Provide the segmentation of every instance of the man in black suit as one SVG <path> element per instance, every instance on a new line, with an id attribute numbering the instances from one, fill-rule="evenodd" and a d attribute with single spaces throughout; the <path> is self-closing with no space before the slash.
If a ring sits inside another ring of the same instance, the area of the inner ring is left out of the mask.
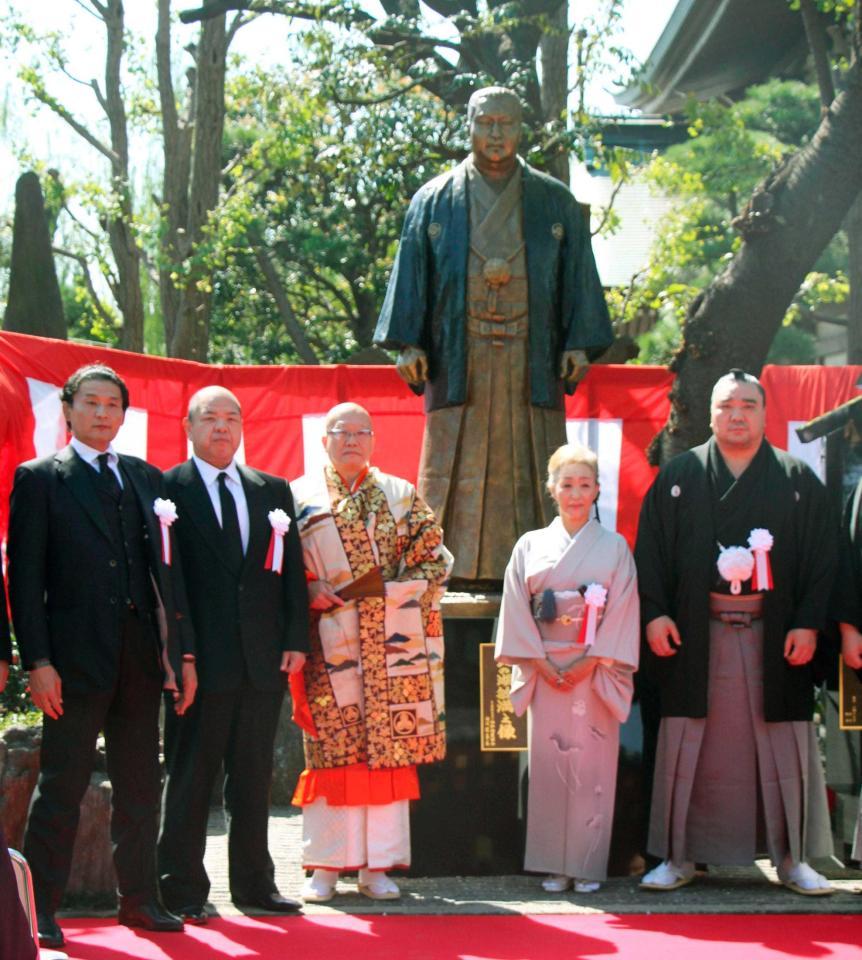
<path id="1" fill-rule="evenodd" d="M 158 900 L 155 857 L 160 787 L 158 716 L 163 682 L 163 661 L 183 684 L 183 692 L 174 691 L 177 711 L 184 711 L 195 694 L 194 635 L 186 617 L 180 565 L 165 563 L 161 536 L 170 536 L 154 513 L 155 499 L 165 495 L 161 472 L 138 458 L 116 454 L 111 445 L 123 422 L 130 398 L 125 383 L 109 368 L 97 364 L 77 370 L 61 389 L 62 408 L 72 434 L 71 443 L 55 454 L 18 466 L 12 491 L 8 544 L 10 601 L 15 634 L 35 705 L 44 712 L 40 775 L 32 802 L 23 850 L 33 873 L 41 945 L 62 946 L 63 936 L 54 916 L 68 879 L 80 804 L 89 782 L 99 730 L 104 730 L 108 771 L 113 788 L 111 831 L 119 892 L 119 923 L 159 931 L 182 931 L 182 920 L 166 912 Z M 158 606 L 164 609 L 166 656 L 159 635 Z"/>
<path id="2" fill-rule="evenodd" d="M 2 825 L 0 825 L 0 945 L 3 949 L 3 956 L 13 960 L 36 960 L 36 948 L 27 918 L 22 907 Z M 0 569 L 0 695 L 5 688 L 8 679 L 12 653 L 7 608 L 5 585 Z"/>
<path id="3" fill-rule="evenodd" d="M 280 912 L 298 910 L 301 904 L 281 896 L 276 889 L 267 836 L 274 742 L 287 674 L 302 669 L 308 647 L 308 604 L 306 583 L 291 491 L 286 481 L 237 464 L 234 458 L 242 437 L 242 413 L 237 397 L 223 387 L 211 386 L 193 395 L 184 425 L 193 448 L 193 458 L 166 473 L 167 488 L 178 507 L 177 540 L 197 642 L 198 697 L 183 717 L 167 716 L 165 736 L 168 773 L 158 854 L 163 901 L 189 922 L 204 923 L 210 883 L 203 864 L 209 803 L 216 777 L 224 765 L 224 801 L 229 831 L 229 880 L 234 903 Z"/>

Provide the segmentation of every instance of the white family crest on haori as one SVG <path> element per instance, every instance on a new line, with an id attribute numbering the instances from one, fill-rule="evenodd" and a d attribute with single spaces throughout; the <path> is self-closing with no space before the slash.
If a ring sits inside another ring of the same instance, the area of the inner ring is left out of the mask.
<path id="1" fill-rule="evenodd" d="M 272 529 L 270 541 L 264 568 L 281 575 L 282 571 L 284 552 L 284 537 L 290 528 L 291 520 L 287 513 L 280 508 L 269 511 L 268 518 Z"/>
<path id="2" fill-rule="evenodd" d="M 159 521 L 161 534 L 163 562 L 167 565 L 171 564 L 170 526 L 177 520 L 178 516 L 176 504 L 171 499 L 155 498 L 153 505 L 153 510 Z"/>

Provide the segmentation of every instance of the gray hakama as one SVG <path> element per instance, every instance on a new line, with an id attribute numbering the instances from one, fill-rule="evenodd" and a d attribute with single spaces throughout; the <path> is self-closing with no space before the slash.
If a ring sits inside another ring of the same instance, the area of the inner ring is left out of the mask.
<path id="1" fill-rule="evenodd" d="M 824 780 L 812 723 L 804 721 L 765 722 L 763 712 L 763 623 L 759 616 L 761 600 L 756 594 L 738 597 L 711 594 L 708 701 L 709 710 L 707 718 L 663 717 L 659 733 L 648 848 L 654 855 L 677 862 L 692 861 L 716 864 L 747 864 L 764 852 L 778 865 L 788 853 L 795 862 L 832 854 L 832 844 Z M 748 626 L 731 625 L 716 618 L 722 611 L 742 611 L 755 617 Z"/>
<path id="2" fill-rule="evenodd" d="M 628 716 L 633 688 L 632 677 L 638 661 L 639 618 L 634 563 L 624 539 L 591 521 L 572 539 L 557 518 L 549 527 L 526 534 L 518 541 L 507 569 L 496 646 L 496 658 L 513 665 L 512 701 L 517 714 L 529 708 L 529 787 L 525 869 L 596 881 L 605 880 L 614 807 L 620 723 Z M 546 656 L 561 668 L 582 654 L 594 659 L 595 667 L 570 690 L 558 690 L 539 678 L 529 659 Z M 579 640 L 585 604 L 577 588 L 598 582 L 608 590 L 594 644 L 588 650 Z M 557 620 L 551 623 L 536 619 L 537 600 L 546 589 L 556 592 Z"/>

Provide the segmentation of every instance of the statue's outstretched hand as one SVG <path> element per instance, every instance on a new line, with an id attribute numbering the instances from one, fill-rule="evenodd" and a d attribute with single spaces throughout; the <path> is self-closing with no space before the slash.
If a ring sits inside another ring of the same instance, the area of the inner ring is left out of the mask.
<path id="1" fill-rule="evenodd" d="M 417 386 L 428 380 L 428 363 L 425 351 L 417 347 L 409 347 L 399 353 L 396 363 L 396 368 L 400 376 L 411 386 Z"/>
<path id="2" fill-rule="evenodd" d="M 569 350 L 563 352 L 561 360 L 560 376 L 569 386 L 573 386 L 579 383 L 585 376 L 589 368 L 589 363 L 586 354 L 583 350 Z"/>

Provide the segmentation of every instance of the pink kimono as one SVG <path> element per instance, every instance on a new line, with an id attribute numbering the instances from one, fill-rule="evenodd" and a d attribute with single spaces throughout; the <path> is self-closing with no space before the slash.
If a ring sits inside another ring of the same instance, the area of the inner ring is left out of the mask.
<path id="1" fill-rule="evenodd" d="M 624 539 L 591 520 L 571 538 L 558 517 L 546 528 L 525 534 L 517 543 L 506 571 L 495 654 L 498 660 L 514 665 L 511 698 L 518 715 L 529 707 L 529 758 L 530 774 L 525 869 L 595 881 L 606 879 L 616 782 L 620 724 L 629 714 L 639 647 L 639 605 L 634 561 Z M 570 690 L 557 690 L 542 679 L 528 660 L 547 656 L 556 666 L 564 667 L 582 654 L 595 659 L 595 667 Z M 597 609 L 595 640 L 589 648 L 583 644 L 584 588 L 596 583 L 607 591 L 605 605 Z M 554 619 L 541 619 L 540 601 L 546 590 L 555 593 Z"/>

